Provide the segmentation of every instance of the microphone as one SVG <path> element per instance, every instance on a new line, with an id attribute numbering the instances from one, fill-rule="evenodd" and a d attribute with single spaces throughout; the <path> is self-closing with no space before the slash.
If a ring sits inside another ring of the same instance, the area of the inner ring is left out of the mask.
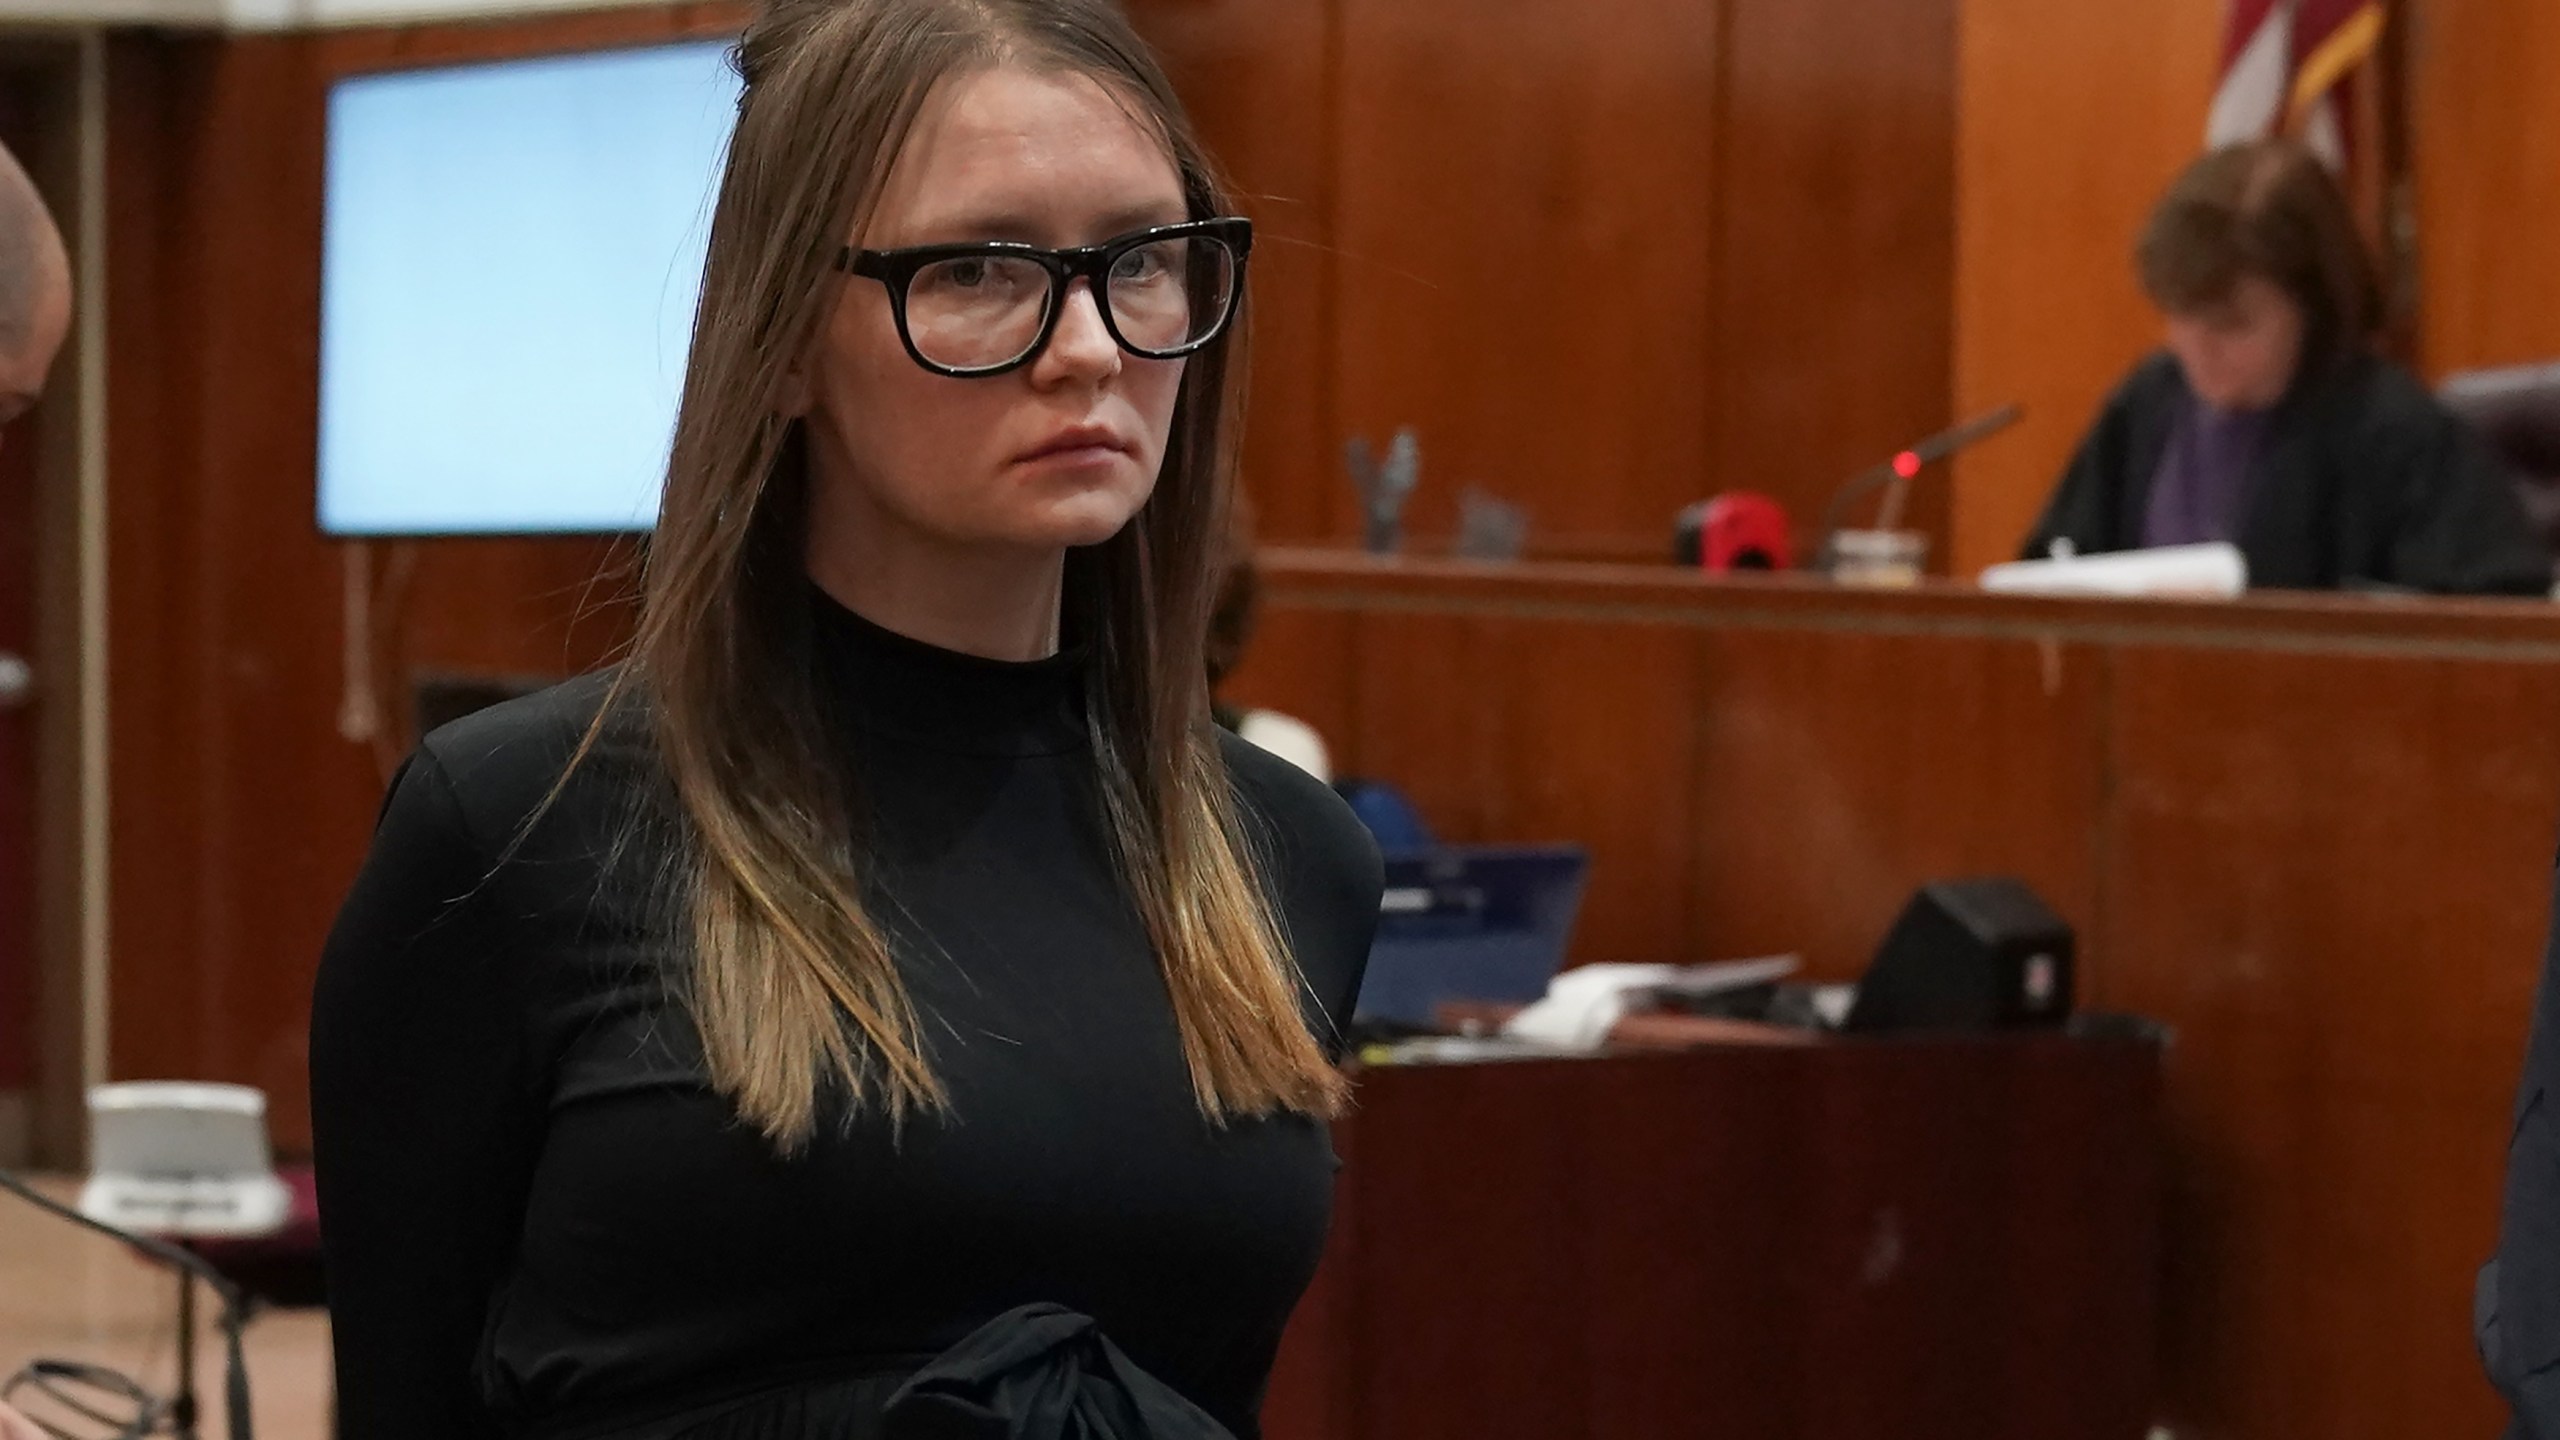
<path id="1" fill-rule="evenodd" d="M 242 1335 L 248 1316 L 247 1299 L 227 1277 L 200 1256 L 162 1240 L 124 1230 L 49 1199 L 12 1172 L 0 1168 L 0 1189 L 51 1215 L 120 1242 L 139 1253 L 206 1283 L 221 1302 L 226 1356 L 225 1415 L 232 1440 L 253 1440 L 250 1398 Z M 181 1381 L 180 1402 L 170 1416 L 181 1436 L 194 1434 L 193 1395 L 191 1380 L 192 1356 L 179 1355 Z"/>
<path id="2" fill-rule="evenodd" d="M 2023 417 L 2023 407 L 2012 402 L 1919 441 L 1884 462 L 1852 477 L 1838 489 L 1826 508 L 1816 552 L 1816 567 L 1828 574 L 1834 558 L 1834 542 L 1848 507 L 1879 486 L 1891 486 L 1879 513 L 1879 529 L 1897 529 L 1907 485 L 1927 467 L 2005 429 Z"/>

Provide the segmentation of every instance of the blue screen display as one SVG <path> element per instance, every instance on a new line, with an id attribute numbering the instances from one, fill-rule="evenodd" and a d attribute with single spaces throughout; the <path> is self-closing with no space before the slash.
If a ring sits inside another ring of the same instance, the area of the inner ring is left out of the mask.
<path id="1" fill-rule="evenodd" d="M 647 529 L 656 511 L 697 300 L 713 193 L 736 111 L 739 83 L 718 42 L 359 76 L 334 86 L 328 110 L 318 475 L 318 524 L 334 536 L 602 532 Z"/>

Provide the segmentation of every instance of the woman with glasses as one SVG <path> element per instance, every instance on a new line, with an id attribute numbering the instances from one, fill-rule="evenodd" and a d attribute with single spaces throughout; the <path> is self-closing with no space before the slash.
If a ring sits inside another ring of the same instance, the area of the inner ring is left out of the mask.
<path id="1" fill-rule="evenodd" d="M 1211 725 L 1203 650 L 1230 481 L 1235 332 L 1250 246 L 1160 73 L 1109 0 L 792 0 L 759 16 L 737 49 L 745 90 L 713 217 L 703 292 L 637 636 L 625 665 L 436 731 L 399 776 L 320 967 L 310 1052 L 343 1433 L 355 1437 L 1250 1436 L 1277 1340 L 1323 1244 L 1334 1161 L 1324 1125 L 1345 1094 L 1331 1054 L 1358 987 L 1380 895 L 1375 849 L 1327 788 Z"/>

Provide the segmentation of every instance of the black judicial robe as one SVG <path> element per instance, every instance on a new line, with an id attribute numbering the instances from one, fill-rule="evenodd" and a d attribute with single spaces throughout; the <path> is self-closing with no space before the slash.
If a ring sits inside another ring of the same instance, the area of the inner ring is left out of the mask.
<path id="1" fill-rule="evenodd" d="M 2379 357 L 2359 353 L 2304 376 L 2276 409 L 2255 465 L 2239 538 L 2253 588 L 2400 589 L 2449 594 L 2546 595 L 2553 585 L 2553 557 L 2532 530 L 2513 482 L 2484 440 L 2438 402 L 2405 369 Z M 2044 558 L 2053 540 L 2067 537 L 2081 554 L 2139 548 L 2151 493 L 2175 418 L 2191 397 L 2182 370 L 2164 351 L 2144 360 L 2115 392 L 2074 457 L 2023 550 L 2028 558 Z"/>

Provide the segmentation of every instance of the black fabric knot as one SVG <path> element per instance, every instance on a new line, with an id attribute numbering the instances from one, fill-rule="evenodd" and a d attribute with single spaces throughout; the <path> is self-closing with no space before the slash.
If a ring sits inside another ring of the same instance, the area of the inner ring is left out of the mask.
<path id="1" fill-rule="evenodd" d="M 1234 1440 L 1231 1434 L 1208 1414 L 1134 1363 L 1086 1315 L 1051 1304 L 1030 1304 L 1007 1312 L 985 1324 L 904 1381 L 883 1412 L 883 1440 Z"/>

